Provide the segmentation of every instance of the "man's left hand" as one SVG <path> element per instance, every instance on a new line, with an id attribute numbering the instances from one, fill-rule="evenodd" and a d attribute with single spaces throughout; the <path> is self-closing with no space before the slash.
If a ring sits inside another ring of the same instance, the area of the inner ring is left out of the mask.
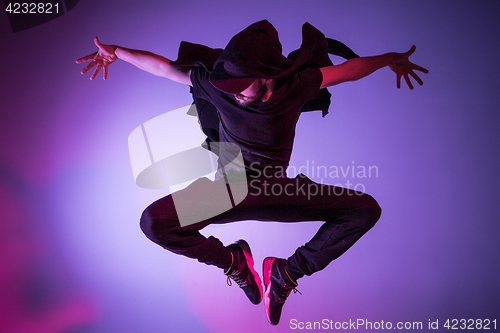
<path id="1" fill-rule="evenodd" d="M 419 77 L 413 70 L 417 70 L 427 74 L 428 70 L 409 61 L 409 56 L 413 54 L 416 49 L 415 45 L 413 45 L 410 50 L 405 53 L 395 53 L 393 61 L 389 64 L 390 69 L 396 73 L 397 77 L 397 88 L 399 89 L 401 85 L 401 77 L 403 76 L 406 82 L 410 89 L 414 88 L 409 78 L 409 74 L 411 76 L 422 86 L 423 82 Z"/>

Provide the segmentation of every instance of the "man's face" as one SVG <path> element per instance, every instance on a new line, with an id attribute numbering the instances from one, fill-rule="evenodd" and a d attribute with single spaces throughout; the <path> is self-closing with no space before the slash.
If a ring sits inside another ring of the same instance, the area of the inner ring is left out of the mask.
<path id="1" fill-rule="evenodd" d="M 262 101 L 268 93 L 268 86 L 265 80 L 261 79 L 258 79 L 253 83 L 246 89 L 240 93 L 234 94 L 236 101 L 240 106 L 245 107 L 253 106 L 256 103 Z"/>

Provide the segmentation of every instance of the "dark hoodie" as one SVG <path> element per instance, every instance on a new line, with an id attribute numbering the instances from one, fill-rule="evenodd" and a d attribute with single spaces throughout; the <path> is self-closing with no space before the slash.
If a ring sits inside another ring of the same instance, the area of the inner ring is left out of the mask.
<path id="1" fill-rule="evenodd" d="M 291 52 L 287 58 L 282 55 L 282 50 L 277 31 L 266 19 L 251 25 L 233 37 L 224 50 L 210 48 L 203 45 L 181 42 L 178 59 L 173 63 L 178 66 L 202 66 L 204 71 L 193 70 L 191 76 L 195 90 L 193 94 L 198 115 L 203 131 L 208 137 L 207 143 L 222 141 L 233 142 L 239 145 L 242 150 L 246 162 L 259 162 L 261 166 L 269 166 L 286 168 L 293 144 L 294 129 L 296 119 L 294 115 L 288 114 L 285 122 L 280 122 L 277 114 L 267 114 L 265 119 L 258 115 L 268 111 L 258 109 L 242 112 L 226 101 L 222 103 L 221 99 L 226 99 L 223 86 L 229 82 L 228 87 L 242 77 L 267 78 L 274 79 L 278 82 L 286 82 L 300 72 L 310 73 L 302 77 L 310 76 L 311 68 L 318 68 L 333 65 L 327 54 L 339 55 L 348 60 L 358 56 L 347 47 L 338 41 L 327 38 L 318 30 L 308 23 L 304 24 L 302 29 L 303 41 L 300 49 Z M 323 110 L 323 116 L 327 115 L 331 96 L 327 89 L 319 89 L 300 104 L 296 112 Z M 219 113 L 213 104 L 226 105 Z M 308 82 L 316 82 L 318 88 L 320 82 L 307 78 Z M 274 96 L 284 91 L 275 91 Z M 275 128 L 271 123 L 276 120 Z M 245 118 L 245 124 L 240 122 Z"/>

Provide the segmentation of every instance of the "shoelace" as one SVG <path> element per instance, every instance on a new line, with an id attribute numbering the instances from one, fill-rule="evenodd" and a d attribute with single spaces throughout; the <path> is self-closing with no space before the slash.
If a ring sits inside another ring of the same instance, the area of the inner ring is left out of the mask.
<path id="1" fill-rule="evenodd" d="M 286 285 L 283 287 L 283 291 L 280 296 L 279 294 L 278 301 L 278 302 L 283 304 L 293 290 L 294 294 L 298 292 L 301 296 L 302 295 L 301 292 L 294 287 L 293 287 Z"/>
<path id="2" fill-rule="evenodd" d="M 245 287 L 248 285 L 246 281 L 241 277 L 241 275 L 240 271 L 236 270 L 230 274 L 228 274 L 227 283 L 230 287 L 232 284 L 231 279 L 235 281 L 240 287 L 241 288 Z"/>

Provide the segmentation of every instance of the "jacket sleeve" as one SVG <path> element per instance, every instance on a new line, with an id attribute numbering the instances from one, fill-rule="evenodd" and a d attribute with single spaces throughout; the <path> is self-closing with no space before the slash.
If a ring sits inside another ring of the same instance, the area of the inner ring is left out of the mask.
<path id="1" fill-rule="evenodd" d="M 303 42 L 300 49 L 291 52 L 287 57 L 293 61 L 297 71 L 298 68 L 311 67 L 319 68 L 333 65 L 329 57 L 330 54 L 342 57 L 347 60 L 358 57 L 360 57 L 343 43 L 333 39 L 327 38 L 317 29 L 308 23 L 304 23 L 302 31 Z M 322 88 L 316 97 L 310 100 L 302 107 L 301 112 L 306 112 L 310 111 L 321 110 L 323 118 L 328 114 L 332 96 L 326 88 Z"/>
<path id="2" fill-rule="evenodd" d="M 213 65 L 222 52 L 222 49 L 213 49 L 209 47 L 203 45 L 182 41 L 179 47 L 177 60 L 173 62 L 176 66 L 183 67 L 203 66 L 207 71 L 211 72 L 213 68 Z"/>

